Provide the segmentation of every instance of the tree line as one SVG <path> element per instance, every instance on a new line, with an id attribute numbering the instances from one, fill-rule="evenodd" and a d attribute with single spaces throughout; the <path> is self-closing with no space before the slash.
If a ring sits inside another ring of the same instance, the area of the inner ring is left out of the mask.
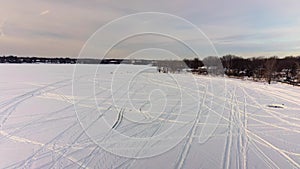
<path id="1" fill-rule="evenodd" d="M 17 64 L 26 63 L 31 63 L 29 64 L 36 63 L 55 64 L 122 64 L 139 64 L 143 65 L 150 64 L 153 62 L 150 60 L 145 60 L 141 59 L 139 60 L 119 59 L 99 59 L 85 58 L 75 59 L 77 58 L 59 57 L 20 57 L 11 55 L 9 56 L 4 56 L 0 57 L 0 63 L 13 63 Z"/>
<path id="2" fill-rule="evenodd" d="M 131 59 L 93 59 L 83 58 L 79 59 L 64 57 L 49 58 L 45 57 L 32 57 L 4 56 L 0 57 L 0 63 L 36 63 L 59 64 L 131 64 L 135 64 L 146 65 L 151 64 L 155 66 L 168 68 L 171 70 L 176 71 L 179 69 L 190 68 L 193 73 L 203 74 L 207 74 L 211 72 L 215 74 L 224 74 L 231 77 L 246 77 L 253 78 L 253 80 L 266 80 L 269 84 L 272 81 L 281 81 L 298 84 L 300 83 L 300 56 L 295 57 L 289 56 L 283 58 L 275 57 L 258 57 L 246 58 L 230 54 L 228 54 L 220 58 L 212 56 L 207 57 L 202 60 L 198 58 L 190 59 L 184 59 L 183 61 L 173 60 L 147 60 L 141 59 L 137 60 Z"/>
<path id="3" fill-rule="evenodd" d="M 266 58 L 267 57 L 259 57 L 245 58 L 234 55 L 229 54 L 224 56 L 220 58 L 212 57 L 207 58 L 214 59 L 216 64 L 218 59 L 219 59 L 223 67 L 224 72 L 227 76 L 240 77 L 250 77 L 256 80 L 266 80 L 269 84 L 272 81 L 284 81 L 290 83 L 300 83 L 300 56 L 295 57 L 291 56 L 283 57 L 285 58 L 280 58 L 275 56 Z M 196 58 L 192 60 L 185 59 L 184 61 L 187 65 L 189 67 L 195 72 L 200 74 L 203 73 L 203 69 L 200 68 L 208 65 L 205 64 L 205 60 L 210 60 L 206 58 L 202 61 Z"/>

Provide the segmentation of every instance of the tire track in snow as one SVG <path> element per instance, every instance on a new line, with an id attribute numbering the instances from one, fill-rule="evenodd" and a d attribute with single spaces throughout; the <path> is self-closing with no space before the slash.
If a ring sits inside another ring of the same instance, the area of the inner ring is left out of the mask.
<path id="1" fill-rule="evenodd" d="M 229 169 L 230 167 L 230 161 L 231 153 L 232 141 L 233 133 L 232 135 L 233 130 L 233 126 L 234 120 L 233 122 L 234 110 L 235 112 L 234 108 L 235 108 L 233 101 L 235 96 L 235 92 L 236 88 L 235 88 L 231 95 L 231 109 L 229 113 L 231 114 L 229 114 L 228 131 L 227 136 L 225 144 L 225 148 L 223 158 L 223 163 L 222 168 L 225 169 Z"/>
<path id="2" fill-rule="evenodd" d="M 246 104 L 247 106 L 247 100 L 245 95 L 245 91 L 244 88 L 240 87 L 240 89 L 242 89 L 243 98 L 244 102 L 243 107 L 244 108 L 243 111 L 243 118 L 242 120 L 243 124 L 243 128 L 242 132 L 243 132 L 242 144 L 243 142 L 242 149 L 243 165 L 243 169 L 247 169 L 247 158 L 248 142 L 248 136 L 246 130 L 247 132 L 248 126 L 248 118 L 247 109 Z"/>
<path id="3" fill-rule="evenodd" d="M 260 137 L 256 134 L 255 133 L 250 131 L 247 128 L 247 131 L 246 129 L 247 135 L 253 136 L 249 138 L 251 138 L 260 144 L 261 144 L 267 147 L 271 148 L 276 151 L 281 155 L 289 162 L 293 165 L 298 168 L 300 168 L 300 164 L 299 164 L 287 155 L 287 154 L 291 152 L 287 152 L 275 146 L 269 142 L 264 139 Z M 275 119 L 282 121 L 282 119 L 274 115 L 264 108 L 257 102 L 255 98 L 251 96 L 244 90 L 244 93 L 256 104 L 263 109 L 265 113 L 271 114 L 272 117 L 275 117 Z M 264 155 L 266 159 L 271 162 L 274 166 L 278 167 L 274 161 L 273 161 L 265 154 L 259 149 L 259 152 Z M 277 128 L 283 129 L 284 130 L 289 128 L 286 128 L 278 126 L 271 124 L 268 125 Z M 300 132 L 297 130 L 295 130 L 295 132 Z M 255 121 L 259 121 L 260 120 L 255 119 L 257 120 Z M 254 147 L 258 148 L 257 146 Z M 261 122 L 263 122 L 264 121 L 260 121 Z M 293 129 L 292 131 L 294 131 Z M 270 164 L 269 162 L 268 164 Z"/>
<path id="4" fill-rule="evenodd" d="M 248 119 L 246 111 L 246 98 L 243 90 L 241 86 L 239 85 L 237 85 L 237 86 L 241 92 L 241 96 L 239 96 L 243 101 L 238 102 L 238 97 L 235 97 L 235 102 L 236 108 L 237 118 L 235 122 L 237 129 L 237 157 L 238 157 L 237 161 L 238 167 L 236 168 L 242 168 L 246 169 L 247 167 L 247 154 L 248 142 L 247 127 L 247 123 Z M 240 109 L 240 107 L 241 105 L 243 110 Z"/>
<path id="5" fill-rule="evenodd" d="M 44 90 L 48 88 L 55 87 L 53 86 L 58 85 L 60 86 L 50 89 L 46 90 L 46 92 L 54 90 L 56 90 L 59 88 L 61 88 L 66 86 L 69 84 L 65 84 L 64 83 L 72 80 L 69 79 L 65 79 L 57 82 L 52 83 L 26 93 L 20 96 L 18 96 L 2 103 L 1 102 L 0 106 L 3 107 L 9 106 L 4 110 L 0 112 L 0 113 L 3 117 L 1 118 L 0 127 L 1 129 L 9 117 L 14 111 L 19 104 L 31 98 L 41 94 L 42 90 Z M 60 84 L 64 84 L 62 85 L 61 87 Z"/>
<path id="6" fill-rule="evenodd" d="M 196 120 L 195 120 L 193 125 L 188 135 L 187 140 L 179 157 L 179 158 L 176 163 L 175 167 L 178 169 L 184 168 L 183 167 L 184 163 L 188 154 L 190 150 L 191 145 L 198 125 L 196 125 L 200 122 L 200 118 L 201 110 L 199 109 L 197 114 L 196 116 Z M 207 94 L 207 90 L 205 90 L 205 91 L 202 102 L 200 106 L 200 108 L 204 106 Z"/>

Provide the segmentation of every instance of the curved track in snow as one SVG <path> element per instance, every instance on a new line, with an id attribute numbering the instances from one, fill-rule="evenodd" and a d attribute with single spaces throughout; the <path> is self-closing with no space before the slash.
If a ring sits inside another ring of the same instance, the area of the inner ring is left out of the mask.
<path id="1" fill-rule="evenodd" d="M 20 76 L 32 76 L 26 80 L 12 81 L 10 76 L 1 78 L 0 87 L 2 92 L 0 103 L 0 168 L 227 168 L 300 168 L 300 88 L 281 84 L 268 84 L 217 77 L 203 76 L 195 76 L 198 89 L 191 85 L 185 80 L 186 74 L 173 74 L 180 82 L 180 86 L 165 74 L 155 72 L 139 74 L 138 81 L 132 80 L 129 85 L 123 81 L 135 75 L 135 66 L 126 65 L 127 72 L 116 72 L 120 74 L 112 76 L 111 70 L 116 65 L 106 65 L 103 72 L 98 72 L 97 76 L 91 73 L 80 77 L 79 82 L 84 83 L 92 83 L 99 86 L 92 95 L 84 95 L 86 89 L 82 89 L 83 95 L 72 96 L 72 73 L 73 69 L 72 65 L 43 67 L 37 65 L 35 73 L 26 73 L 30 67 L 17 64 Z M 178 137 L 183 137 L 181 141 L 174 147 L 158 155 L 146 158 L 132 158 L 119 156 L 105 150 L 92 139 L 87 130 L 97 131 L 108 148 L 125 148 L 117 151 L 131 153 L 137 157 L 141 156 L 157 147 L 164 149 L 169 142 Z M 181 128 L 176 132 L 169 133 L 168 137 L 155 139 L 150 142 L 127 142 L 123 140 L 118 140 L 118 133 L 131 138 L 154 138 L 173 125 L 179 125 L 184 129 L 187 125 L 191 126 L 187 133 L 181 133 Z M 109 118 L 110 131 L 104 135 L 101 126 L 95 126 L 103 116 Z M 81 117 L 84 120 L 90 120 L 89 126 L 84 130 L 78 121 L 73 103 L 77 105 L 77 111 L 84 112 Z M 149 96 L 149 91 L 158 87 L 162 90 Z M 167 107 L 152 107 L 164 102 Z M 182 105 L 182 97 L 191 99 Z M 183 119 L 195 118 L 190 124 Z M 267 105 L 283 105 L 282 108 L 271 107 Z M 221 80 L 226 82 L 225 89 L 223 84 L 218 85 Z M 3 73 L 8 65 L 0 68 Z M 196 99 L 200 106 L 192 104 Z M 188 114 L 197 109 L 197 114 Z M 111 99 L 111 93 L 117 98 Z M 44 79 L 38 78 L 43 76 L 49 77 Z M 184 91 L 184 95 L 180 95 L 180 91 Z M 123 145 L 124 141 L 129 146 Z M 213 84 L 212 89 L 208 86 Z"/>

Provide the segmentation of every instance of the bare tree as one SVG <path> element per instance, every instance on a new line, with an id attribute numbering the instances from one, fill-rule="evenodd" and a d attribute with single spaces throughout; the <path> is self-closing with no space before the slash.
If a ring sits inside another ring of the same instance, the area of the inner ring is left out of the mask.
<path id="1" fill-rule="evenodd" d="M 237 56 L 229 54 L 230 55 L 226 55 L 222 57 L 223 64 L 226 69 L 229 70 L 232 68 L 233 62 L 235 58 L 236 60 Z"/>
<path id="2" fill-rule="evenodd" d="M 215 75 L 224 75 L 224 71 L 222 63 L 220 59 L 221 58 L 219 58 L 215 56 L 210 56 L 203 59 L 203 64 L 207 67 L 208 73 L 208 74 Z"/>
<path id="3" fill-rule="evenodd" d="M 296 76 L 297 82 L 299 85 L 300 81 L 300 63 L 296 62 Z"/>
<path id="4" fill-rule="evenodd" d="M 276 57 L 272 57 L 272 58 L 267 59 L 265 63 L 265 76 L 268 83 L 270 84 L 272 79 L 272 75 L 276 70 Z"/>

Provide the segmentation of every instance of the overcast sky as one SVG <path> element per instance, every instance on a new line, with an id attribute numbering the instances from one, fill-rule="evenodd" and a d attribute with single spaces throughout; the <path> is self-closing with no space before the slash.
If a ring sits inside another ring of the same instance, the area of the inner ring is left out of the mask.
<path id="1" fill-rule="evenodd" d="M 213 43 L 221 56 L 229 53 L 247 57 L 256 56 L 273 56 L 300 55 L 300 0 L 244 0 L 246 1 L 236 0 L 219 1 L 213 0 L 175 0 L 162 2 L 157 0 L 148 1 L 134 0 L 119 1 L 113 0 L 25 0 L 0 0 L 0 55 L 5 55 L 12 54 L 26 56 L 62 56 L 77 57 L 86 40 L 96 31 L 102 26 L 111 21 L 123 16 L 140 12 L 158 12 L 169 13 L 187 19 L 201 29 Z M 179 31 L 184 28 L 178 27 Z"/>

